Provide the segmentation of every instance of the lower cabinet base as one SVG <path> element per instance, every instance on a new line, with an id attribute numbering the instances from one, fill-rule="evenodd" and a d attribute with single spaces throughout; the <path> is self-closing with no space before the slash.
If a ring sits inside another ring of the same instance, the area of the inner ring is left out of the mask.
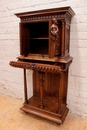
<path id="1" fill-rule="evenodd" d="M 64 105 L 62 105 L 62 112 L 61 110 L 60 114 L 58 114 L 57 109 L 58 104 L 56 103 L 49 103 L 49 101 L 47 106 L 47 101 L 44 101 L 44 105 L 43 109 L 41 108 L 40 107 L 40 102 L 38 102 L 38 98 L 36 101 L 35 99 L 34 97 L 29 100 L 29 103 L 26 104 L 25 102 L 22 108 L 21 106 L 21 110 L 23 110 L 25 112 L 30 113 L 37 116 L 41 117 L 45 119 L 47 119 L 54 122 L 58 124 L 62 124 L 63 122 L 64 121 L 69 109 Z M 51 104 L 51 108 L 50 110 L 50 106 Z M 46 104 L 46 108 L 45 106 Z M 36 102 L 36 105 L 35 103 Z"/>

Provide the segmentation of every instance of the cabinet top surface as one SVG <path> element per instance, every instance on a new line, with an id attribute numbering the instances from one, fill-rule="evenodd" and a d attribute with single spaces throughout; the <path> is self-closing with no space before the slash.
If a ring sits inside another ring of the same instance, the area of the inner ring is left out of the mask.
<path id="1" fill-rule="evenodd" d="M 68 13 L 72 16 L 70 17 L 74 16 L 75 13 L 74 12 L 70 6 L 68 6 L 66 7 L 54 8 L 41 10 L 33 11 L 27 12 L 23 12 L 15 14 L 16 16 L 20 18 L 28 16 L 33 16 L 38 15 L 49 14 L 62 13 Z"/>

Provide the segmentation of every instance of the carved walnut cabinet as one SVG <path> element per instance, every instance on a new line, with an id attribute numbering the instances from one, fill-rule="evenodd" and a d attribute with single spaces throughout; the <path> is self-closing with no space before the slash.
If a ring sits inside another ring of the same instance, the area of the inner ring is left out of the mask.
<path id="1" fill-rule="evenodd" d="M 24 93 L 25 101 L 21 110 L 26 111 L 24 112 L 30 113 L 55 122 L 59 124 L 62 124 L 68 112 L 67 103 L 66 104 L 67 98 L 67 93 L 68 77 L 68 73 L 69 67 L 72 61 L 72 57 L 69 55 L 70 37 L 70 27 L 71 19 L 74 14 L 74 11 L 70 8 L 72 7 L 60 7 L 62 8 L 57 8 L 42 10 L 30 12 L 20 13 L 16 14 L 16 16 L 20 18 L 20 56 L 19 56 L 17 61 L 10 61 L 10 65 L 14 67 L 21 68 L 23 69 L 24 73 Z M 26 74 L 26 69 L 32 69 L 33 71 L 33 95 L 32 97 L 28 99 L 27 81 Z"/>

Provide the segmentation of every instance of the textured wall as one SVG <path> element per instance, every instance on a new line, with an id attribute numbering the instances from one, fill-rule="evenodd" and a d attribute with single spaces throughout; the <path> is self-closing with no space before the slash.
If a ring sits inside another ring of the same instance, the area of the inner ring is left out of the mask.
<path id="1" fill-rule="evenodd" d="M 13 14 L 20 12 L 30 11 L 35 10 L 59 7 L 64 6 L 71 6 L 73 10 L 74 10 L 76 14 L 75 15 L 72 19 L 71 26 L 70 49 L 70 53 L 73 58 L 74 58 L 73 62 L 70 67 L 68 89 L 68 101 L 67 101 L 70 112 L 86 117 L 87 117 L 87 0 L 37 0 L 4 0 L 0 1 L 0 92 L 12 96 L 23 99 L 23 70 L 21 69 L 14 68 L 10 66 L 9 65 L 9 61 L 12 60 L 16 60 L 16 57 L 19 56 L 19 18 L 18 18 Z M 29 92 L 29 96 L 32 95 L 32 72 L 29 70 L 27 71 L 29 88 L 28 87 Z"/>

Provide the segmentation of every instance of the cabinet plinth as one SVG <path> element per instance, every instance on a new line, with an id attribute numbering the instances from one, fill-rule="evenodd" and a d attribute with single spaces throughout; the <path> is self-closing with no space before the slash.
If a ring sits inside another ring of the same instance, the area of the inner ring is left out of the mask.
<path id="1" fill-rule="evenodd" d="M 71 58 L 69 54 L 70 38 L 70 28 L 71 18 L 73 17 L 74 13 L 74 11 L 70 8 L 72 7 L 61 7 L 63 8 L 59 8 L 28 12 L 15 14 L 16 16 L 20 18 L 20 56 L 19 56 L 17 61 L 10 61 L 10 65 L 14 67 L 20 68 L 24 70 L 24 93 L 25 101 L 21 110 L 26 111 L 24 112 L 30 113 L 55 122 L 61 125 L 64 121 L 69 109 L 67 107 L 67 97 L 68 77 L 68 73 L 69 67 L 72 62 L 72 56 Z M 26 69 L 30 69 L 33 70 L 33 95 L 32 97 L 28 99 L 27 93 L 28 95 Z"/>

